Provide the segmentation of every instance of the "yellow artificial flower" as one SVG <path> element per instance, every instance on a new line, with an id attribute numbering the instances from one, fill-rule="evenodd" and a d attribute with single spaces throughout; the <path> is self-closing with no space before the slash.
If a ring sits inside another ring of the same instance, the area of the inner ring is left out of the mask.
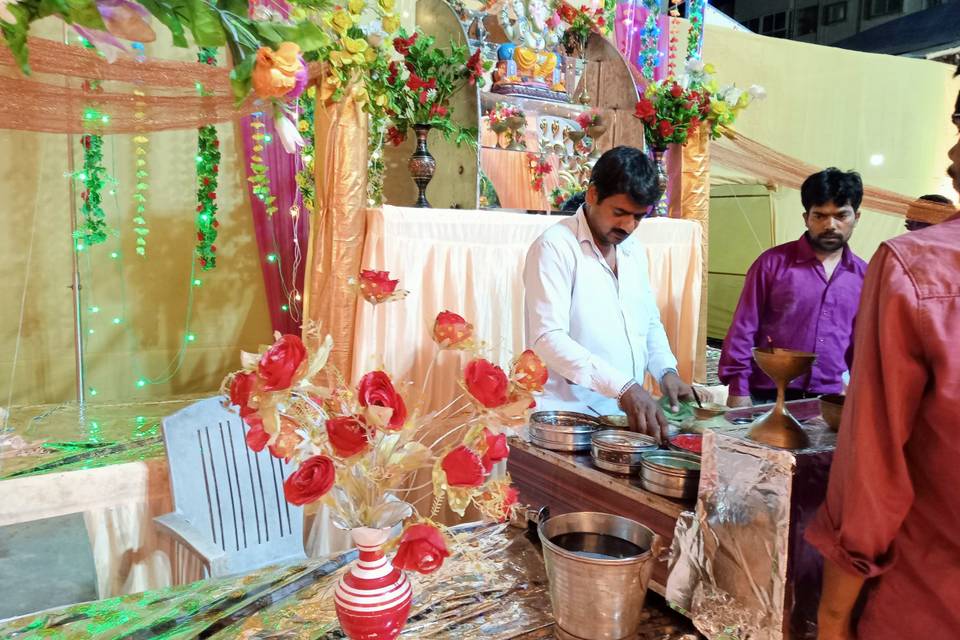
<path id="1" fill-rule="evenodd" d="M 704 67 L 703 71 L 707 74 L 712 75 L 716 73 L 716 70 L 713 64 L 707 63 Z"/>
<path id="2" fill-rule="evenodd" d="M 364 104 L 369 99 L 368 93 L 366 87 L 362 84 L 356 84 L 353 88 L 351 93 L 354 100 L 359 104 Z"/>
<path id="3" fill-rule="evenodd" d="M 306 132 L 308 130 L 309 126 L 309 122 L 305 120 L 300 120 L 298 123 L 298 130 L 302 133 Z"/>
<path id="4" fill-rule="evenodd" d="M 747 92 L 743 92 L 739 97 L 736 105 L 738 109 L 742 109 L 748 105 L 751 99 L 751 95 Z"/>
<path id="5" fill-rule="evenodd" d="M 388 14 L 392 14 L 395 9 L 395 0 L 379 0 L 379 5 L 382 11 Z"/>
<path id="6" fill-rule="evenodd" d="M 366 40 L 361 38 L 355 39 L 344 35 L 341 39 L 344 49 L 351 54 L 361 54 L 368 49 L 368 44 Z"/>
<path id="7" fill-rule="evenodd" d="M 389 14 L 383 17 L 382 22 L 383 29 L 389 34 L 392 34 L 399 30 L 400 25 L 399 20 L 395 15 Z"/>
<path id="8" fill-rule="evenodd" d="M 306 91 L 307 95 L 308 98 L 313 99 L 315 98 L 316 94 L 316 89 L 314 85 L 310 85 L 307 89 Z"/>
<path id="9" fill-rule="evenodd" d="M 349 14 L 342 10 L 336 10 L 331 17 L 331 25 L 338 34 L 345 34 L 348 29 L 353 25 L 353 20 Z"/>
<path id="10" fill-rule="evenodd" d="M 358 15 L 362 13 L 365 7 L 365 0 L 349 0 L 348 7 L 350 12 L 356 15 Z"/>
<path id="11" fill-rule="evenodd" d="M 385 107 L 388 103 L 388 98 L 386 94 L 378 94 L 374 101 L 377 106 L 381 107 Z"/>
<path id="12" fill-rule="evenodd" d="M 349 66 L 353 60 L 352 56 L 344 51 L 335 50 L 330 52 L 329 59 L 330 63 L 335 67 Z"/>
<path id="13" fill-rule="evenodd" d="M 722 100 L 712 100 L 710 104 L 711 112 L 719 117 L 723 117 L 729 113 L 729 108 L 726 102 Z"/>
<path id="14" fill-rule="evenodd" d="M 367 48 L 365 52 L 365 61 L 367 64 L 371 64 L 377 59 L 378 55 L 376 49 L 371 48 Z"/>

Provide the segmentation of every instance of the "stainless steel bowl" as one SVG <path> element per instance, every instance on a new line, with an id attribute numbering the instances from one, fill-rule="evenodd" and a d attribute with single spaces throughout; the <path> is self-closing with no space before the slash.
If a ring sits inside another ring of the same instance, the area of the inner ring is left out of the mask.
<path id="1" fill-rule="evenodd" d="M 591 441 L 591 455 L 594 463 L 598 468 L 622 474 L 639 474 L 643 453 L 657 450 L 657 442 L 652 438 L 642 434 L 619 430 L 604 430 L 593 433 Z"/>
<path id="2" fill-rule="evenodd" d="M 642 457 L 640 473 L 643 488 L 654 493 L 668 497 L 679 499 L 691 499 L 697 496 L 700 473 L 700 460 L 698 456 L 689 453 L 658 450 L 659 451 L 645 453 Z"/>
<path id="3" fill-rule="evenodd" d="M 571 452 L 588 451 L 591 446 L 591 436 L 601 426 L 596 418 L 580 413 L 564 411 L 540 411 L 532 414 L 530 418 L 530 435 L 532 443 L 543 448 L 556 451 Z"/>

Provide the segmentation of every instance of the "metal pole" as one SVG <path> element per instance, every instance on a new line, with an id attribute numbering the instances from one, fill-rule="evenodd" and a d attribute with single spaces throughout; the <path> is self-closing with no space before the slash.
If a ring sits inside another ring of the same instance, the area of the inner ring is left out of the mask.
<path id="1" fill-rule="evenodd" d="M 76 384 L 76 395 L 80 410 L 81 423 L 84 419 L 85 387 L 83 341 L 81 308 L 82 307 L 79 262 L 79 258 L 74 234 L 77 228 L 76 224 L 77 220 L 74 151 L 74 136 L 71 132 L 67 137 L 67 164 L 69 175 L 70 229 L 71 250 L 72 258 L 72 284 L 68 286 L 73 290 Z M 64 42 L 68 45 L 68 26 L 64 24 Z M 70 83 L 68 78 L 65 82 Z"/>

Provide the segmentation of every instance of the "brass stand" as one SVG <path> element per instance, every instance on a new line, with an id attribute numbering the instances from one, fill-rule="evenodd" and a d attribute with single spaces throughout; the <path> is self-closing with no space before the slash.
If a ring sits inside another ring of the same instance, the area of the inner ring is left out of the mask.
<path id="1" fill-rule="evenodd" d="M 778 348 L 753 348 L 753 356 L 758 365 L 777 385 L 777 401 L 773 409 L 756 423 L 747 435 L 751 439 L 772 446 L 787 449 L 802 449 L 809 445 L 809 438 L 795 418 L 790 414 L 785 405 L 785 396 L 786 388 L 790 381 L 808 373 L 816 359 L 816 354 Z"/>

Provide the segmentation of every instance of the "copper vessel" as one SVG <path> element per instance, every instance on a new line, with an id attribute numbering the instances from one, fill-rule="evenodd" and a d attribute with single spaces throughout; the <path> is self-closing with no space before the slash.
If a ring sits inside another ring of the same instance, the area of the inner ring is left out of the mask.
<path id="1" fill-rule="evenodd" d="M 816 359 L 816 354 L 780 348 L 753 348 L 753 356 L 758 365 L 777 385 L 777 400 L 773 409 L 757 421 L 748 433 L 750 439 L 772 446 L 787 449 L 800 449 L 809 446 L 809 438 L 797 420 L 790 414 L 785 405 L 785 392 L 790 381 L 808 373 Z"/>

